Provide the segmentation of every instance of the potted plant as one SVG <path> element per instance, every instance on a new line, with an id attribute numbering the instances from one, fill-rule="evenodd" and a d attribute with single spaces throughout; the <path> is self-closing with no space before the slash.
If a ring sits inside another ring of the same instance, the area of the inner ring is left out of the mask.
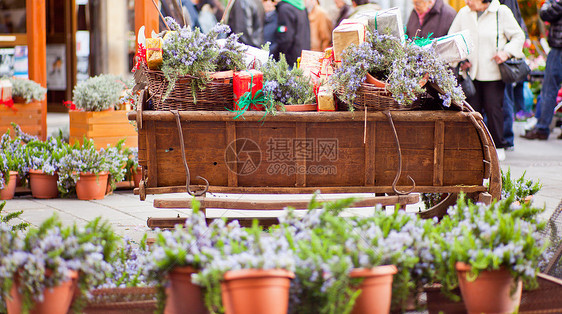
<path id="1" fill-rule="evenodd" d="M 508 198 L 510 194 L 514 194 L 514 199 L 516 203 L 530 203 L 533 197 L 542 187 L 540 183 L 525 178 L 526 171 L 517 179 L 511 179 L 511 170 L 509 167 L 506 173 L 501 169 L 502 179 L 502 199 Z"/>
<path id="2" fill-rule="evenodd" d="M 18 173 L 22 178 L 24 171 L 23 144 L 20 138 L 11 139 L 9 130 L 0 138 L 0 200 L 8 200 L 14 197 Z"/>
<path id="3" fill-rule="evenodd" d="M 302 70 L 295 67 L 290 70 L 284 55 L 281 55 L 279 61 L 275 61 L 272 57 L 261 67 L 264 82 L 263 91 L 266 101 L 266 112 L 271 113 L 278 111 L 317 111 L 317 106 L 316 101 L 312 86 L 309 79 L 304 76 Z"/>
<path id="4" fill-rule="evenodd" d="M 19 231 L 13 231 L 0 226 L 2 243 L 10 243 L 9 247 L 2 245 L 0 260 L 0 264 L 5 271 L 0 274 L 1 293 L 7 304 L 8 313 L 19 313 L 23 312 L 40 313 L 67 313 L 71 304 L 75 289 L 85 292 L 89 286 L 104 280 L 109 268 L 108 258 L 115 247 L 117 238 L 107 223 L 101 222 L 99 218 L 92 221 L 82 228 L 76 226 L 68 227 L 63 227 L 57 217 L 53 216 L 45 221 L 37 228 L 30 229 L 24 234 Z M 74 302 L 77 310 L 80 306 L 80 302 Z"/>
<path id="5" fill-rule="evenodd" d="M 32 80 L 16 78 L 2 78 L 10 81 L 12 85 L 12 97 L 14 101 L 13 107 L 9 108 L 4 106 L 0 106 L 0 134 L 6 132 L 10 127 L 11 123 L 15 123 L 21 126 L 24 131 L 35 136 L 43 136 L 46 134 L 41 134 L 42 104 L 41 102 L 45 99 L 46 89 Z"/>
<path id="6" fill-rule="evenodd" d="M 246 313 L 250 311 L 254 313 L 286 313 L 289 305 L 289 289 L 291 280 L 294 276 L 294 260 L 291 248 L 284 232 L 280 229 L 272 229 L 265 233 L 255 220 L 251 228 L 241 228 L 236 220 L 225 226 L 224 220 L 217 220 L 209 227 L 212 241 L 211 258 L 194 277 L 195 282 L 201 285 L 205 290 L 205 298 L 208 309 L 212 312 L 220 311 L 224 308 L 225 313 Z"/>
<path id="7" fill-rule="evenodd" d="M 350 110 L 355 109 L 358 93 L 373 92 L 362 86 L 366 81 L 380 88 L 379 96 L 386 96 L 385 92 L 390 92 L 393 99 L 401 107 L 409 108 L 416 99 L 425 91 L 424 86 L 428 80 L 435 83 L 441 90 L 439 96 L 443 102 L 443 106 L 449 107 L 452 102 L 460 104 L 465 98 L 452 73 L 445 62 L 437 55 L 432 47 L 421 48 L 408 40 L 404 45 L 393 36 L 383 35 L 375 30 L 368 30 L 365 42 L 359 45 L 352 45 L 344 50 L 341 63 L 330 78 L 331 83 L 339 98 L 348 105 Z M 361 104 L 365 107 L 370 104 Z"/>
<path id="8" fill-rule="evenodd" d="M 131 83 L 117 76 L 108 74 L 102 74 L 94 77 L 91 77 L 75 86 L 73 90 L 73 104 L 69 110 L 70 136 L 70 143 L 80 142 L 85 138 L 94 140 L 97 148 L 105 147 L 108 145 L 115 145 L 121 138 L 127 138 L 126 146 L 137 146 L 138 139 L 136 130 L 128 121 L 126 116 L 127 110 L 114 110 L 118 104 L 126 89 L 130 87 Z"/>
<path id="9" fill-rule="evenodd" d="M 92 140 L 83 139 L 83 146 L 76 143 L 71 147 L 66 155 L 61 158 L 58 172 L 59 176 L 59 190 L 62 196 L 67 196 L 75 192 L 78 198 L 84 200 L 99 199 L 103 199 L 108 189 L 108 183 L 111 188 L 115 188 L 115 182 L 119 182 L 123 180 L 125 173 L 124 167 L 126 163 L 127 156 L 122 153 L 122 139 L 116 147 L 109 147 L 106 149 L 97 150 Z"/>
<path id="10" fill-rule="evenodd" d="M 189 309 L 190 313 L 207 313 L 202 292 L 200 287 L 192 283 L 192 275 L 200 271 L 208 260 L 209 256 L 208 251 L 212 249 L 210 239 L 211 235 L 206 225 L 204 215 L 198 211 L 198 203 L 194 200 L 193 212 L 187 220 L 185 225 L 177 225 L 175 229 L 162 231 L 158 233 L 151 247 L 151 253 L 148 257 L 144 266 L 144 273 L 147 278 L 155 282 L 158 292 L 158 309 L 167 313 L 184 313 Z"/>
<path id="11" fill-rule="evenodd" d="M 51 137 L 45 142 L 35 139 L 31 140 L 24 147 L 26 167 L 29 177 L 29 182 L 33 198 L 49 199 L 58 197 L 58 170 L 61 159 L 69 152 L 69 145 L 64 142 L 61 136 L 57 137 Z"/>
<path id="12" fill-rule="evenodd" d="M 132 182 L 134 187 L 138 189 L 142 176 L 142 169 L 138 162 L 138 147 L 132 147 L 124 149 L 124 155 L 128 156 L 125 168 L 126 170 L 125 179 L 130 182 Z"/>
<path id="13" fill-rule="evenodd" d="M 539 231 L 545 226 L 536 219 L 541 210 L 525 205 L 519 206 L 513 205 L 513 196 L 499 202 L 495 202 L 488 206 L 481 204 L 473 204 L 461 195 L 456 206 L 450 209 L 439 225 L 442 238 L 438 239 L 442 254 L 440 260 L 435 262 L 444 292 L 448 292 L 458 284 L 468 313 L 510 313 L 516 311 L 520 302 L 522 283 L 531 287 L 536 286 L 536 274 L 538 270 L 538 263 L 545 246 Z"/>

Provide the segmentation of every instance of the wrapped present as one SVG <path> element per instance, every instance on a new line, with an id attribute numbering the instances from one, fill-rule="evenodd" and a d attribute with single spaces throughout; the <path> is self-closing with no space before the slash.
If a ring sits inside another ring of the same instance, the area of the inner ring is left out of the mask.
<path id="1" fill-rule="evenodd" d="M 249 70 L 250 69 L 255 69 L 259 68 L 268 61 L 269 57 L 269 51 L 261 49 L 246 45 L 245 56 L 245 63 Z"/>
<path id="2" fill-rule="evenodd" d="M 317 96 L 318 106 L 318 111 L 336 111 L 333 91 L 330 86 L 326 85 L 324 85 L 319 87 Z"/>
<path id="3" fill-rule="evenodd" d="M 0 80 L 0 105 L 4 105 L 10 108 L 14 109 L 13 104 L 14 104 L 12 98 L 12 87 L 13 89 L 12 83 L 8 80 Z"/>
<path id="4" fill-rule="evenodd" d="M 250 70 L 235 72 L 233 76 L 234 106 L 235 111 L 244 112 L 248 110 L 254 110 L 263 111 L 265 100 L 261 91 L 263 87 L 263 73 L 257 70 Z"/>
<path id="5" fill-rule="evenodd" d="M 309 78 L 313 84 L 318 84 L 324 56 L 324 52 L 319 52 L 307 50 L 301 51 L 300 64 L 299 68 L 303 71 L 303 75 Z"/>
<path id="6" fill-rule="evenodd" d="M 333 64 L 334 62 L 334 55 L 333 48 L 329 47 L 331 48 L 326 48 L 323 59 L 322 58 L 322 63 L 320 71 L 320 80 L 322 83 L 326 81 L 330 75 L 331 76 L 334 72 Z"/>
<path id="7" fill-rule="evenodd" d="M 366 33 L 366 28 L 363 23 L 346 19 L 341 22 L 333 31 L 333 48 L 334 58 L 336 62 L 340 62 L 342 53 L 347 47 L 353 44 L 359 45 L 365 41 Z"/>
<path id="8" fill-rule="evenodd" d="M 445 36 L 434 39 L 436 53 L 440 55 L 446 63 L 458 62 L 466 59 L 471 52 L 472 52 L 474 47 L 470 34 L 468 30 L 465 30 L 460 32 Z"/>
<path id="9" fill-rule="evenodd" d="M 400 10 L 396 7 L 385 10 L 375 11 L 367 11 L 358 13 L 353 16 L 352 20 L 357 21 L 361 23 L 366 23 L 372 29 L 377 31 L 382 34 L 386 34 L 391 35 L 397 38 L 402 42 L 406 41 L 405 40 L 404 31 L 404 25 L 402 21 L 401 16 Z"/>
<path id="10" fill-rule="evenodd" d="M 146 51 L 147 65 L 150 69 L 154 70 L 158 70 L 162 64 L 163 60 L 162 47 L 163 42 L 162 38 L 146 38 Z"/>

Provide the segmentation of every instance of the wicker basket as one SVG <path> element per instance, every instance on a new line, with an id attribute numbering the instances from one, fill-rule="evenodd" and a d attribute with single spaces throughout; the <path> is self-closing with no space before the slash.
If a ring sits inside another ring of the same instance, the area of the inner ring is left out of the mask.
<path id="1" fill-rule="evenodd" d="M 206 88 L 202 90 L 196 90 L 194 99 L 191 83 L 194 77 L 190 76 L 180 76 L 177 80 L 174 88 L 165 100 L 162 99 L 168 89 L 169 83 L 162 71 L 151 70 L 147 68 L 144 69 L 148 80 L 148 86 L 152 102 L 152 109 L 161 111 L 176 110 L 193 110 L 222 111 L 233 108 L 233 89 L 232 80 L 216 79 L 206 84 Z"/>
<path id="2" fill-rule="evenodd" d="M 83 311 L 83 312 L 88 314 L 97 313 L 121 313 L 125 312 L 130 313 L 155 313 L 157 300 L 156 294 L 157 294 L 155 287 L 135 287 L 133 288 L 119 288 L 97 289 L 90 292 L 92 296 Z"/>
<path id="3" fill-rule="evenodd" d="M 357 93 L 353 106 L 354 108 L 363 110 L 366 106 L 368 110 L 380 111 L 389 110 L 410 110 L 419 108 L 420 103 L 416 101 L 409 105 L 400 105 L 394 100 L 391 93 L 384 88 L 378 87 L 372 84 L 363 82 L 361 85 Z"/>

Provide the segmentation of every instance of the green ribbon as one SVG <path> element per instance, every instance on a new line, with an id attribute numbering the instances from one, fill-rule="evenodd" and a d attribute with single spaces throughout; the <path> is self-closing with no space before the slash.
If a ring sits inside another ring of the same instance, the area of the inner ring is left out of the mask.
<path id="1" fill-rule="evenodd" d="M 265 106 L 267 103 L 267 98 L 263 92 L 263 88 L 259 90 L 252 96 L 252 90 L 254 85 L 253 78 L 253 73 L 249 71 L 251 78 L 249 86 L 249 91 L 244 93 L 238 100 L 236 104 L 239 110 L 233 110 L 226 108 L 229 112 L 235 112 L 238 114 L 232 119 L 236 119 L 240 117 L 244 118 L 243 114 L 250 109 L 252 105 L 260 105 Z"/>
<path id="2" fill-rule="evenodd" d="M 432 43 L 433 42 L 433 38 L 432 40 L 431 37 L 433 34 L 434 33 L 429 33 L 431 34 L 428 34 L 427 38 L 421 37 L 414 37 L 413 40 L 414 44 L 420 47 L 423 47 Z"/>

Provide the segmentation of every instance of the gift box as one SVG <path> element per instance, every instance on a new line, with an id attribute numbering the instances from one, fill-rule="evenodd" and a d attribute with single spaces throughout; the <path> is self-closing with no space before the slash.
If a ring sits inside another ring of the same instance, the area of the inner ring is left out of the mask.
<path id="1" fill-rule="evenodd" d="M 315 51 L 304 50 L 301 52 L 300 63 L 299 68 L 303 71 L 303 75 L 309 78 L 314 85 L 318 84 L 323 61 L 324 57 L 324 53 Z"/>
<path id="2" fill-rule="evenodd" d="M 333 48 L 334 58 L 336 62 L 340 62 L 343 51 L 352 44 L 359 45 L 365 41 L 366 33 L 366 27 L 363 23 L 346 19 L 341 22 L 340 25 L 333 30 Z"/>
<path id="3" fill-rule="evenodd" d="M 438 55 L 447 63 L 458 62 L 466 59 L 471 52 L 472 52 L 474 47 L 470 34 L 468 30 L 464 30 L 464 31 L 441 37 L 434 39 L 435 45 L 435 50 Z"/>
<path id="4" fill-rule="evenodd" d="M 324 85 L 319 87 L 317 97 L 318 107 L 318 111 L 334 111 L 336 110 L 333 92 L 330 86 L 326 85 Z"/>
<path id="5" fill-rule="evenodd" d="M 12 91 L 12 87 L 13 89 L 12 83 L 8 80 L 0 80 L 0 105 L 4 105 L 10 108 L 13 108 Z"/>
<path id="6" fill-rule="evenodd" d="M 259 68 L 268 61 L 269 57 L 269 51 L 261 49 L 246 45 L 245 56 L 245 63 L 248 69 L 255 69 Z"/>
<path id="7" fill-rule="evenodd" d="M 261 102 L 257 97 L 261 96 L 261 91 L 263 87 L 263 73 L 257 70 L 250 70 L 235 72 L 233 76 L 234 106 L 234 111 L 245 111 L 250 109 L 253 110 L 263 111 L 264 109 L 263 99 Z"/>
<path id="8" fill-rule="evenodd" d="M 163 43 L 162 38 L 146 38 L 146 51 L 147 65 L 150 69 L 154 70 L 158 70 L 162 64 L 163 60 L 162 49 L 162 45 Z"/>
<path id="9" fill-rule="evenodd" d="M 357 21 L 361 23 L 366 23 L 372 29 L 377 31 L 382 34 L 391 35 L 397 38 L 402 42 L 406 41 L 405 40 L 404 31 L 404 25 L 402 21 L 400 12 L 398 8 L 394 7 L 386 10 L 374 11 L 370 11 L 360 12 L 354 15 L 352 19 L 353 21 Z"/>

